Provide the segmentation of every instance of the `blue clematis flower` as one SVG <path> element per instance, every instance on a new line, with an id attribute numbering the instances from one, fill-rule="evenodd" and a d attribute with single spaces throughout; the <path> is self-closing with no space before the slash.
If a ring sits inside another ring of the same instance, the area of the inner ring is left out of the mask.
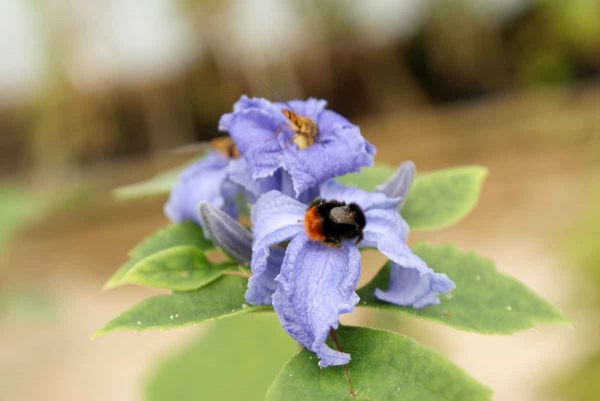
<path id="1" fill-rule="evenodd" d="M 199 217 L 202 223 L 206 237 L 214 242 L 214 244 L 239 263 L 243 265 L 249 265 L 252 251 L 252 234 L 236 220 L 223 211 L 212 206 L 209 202 L 204 201 L 199 203 Z M 269 272 L 278 272 L 283 260 L 285 252 L 283 248 L 275 248 L 268 257 L 266 270 Z M 275 276 L 270 277 L 268 272 L 263 278 L 266 284 L 271 286 L 270 293 L 276 290 L 274 280 Z"/>
<path id="2" fill-rule="evenodd" d="M 243 184 L 252 185 L 252 181 L 262 178 L 272 177 L 275 183 L 290 180 L 296 197 L 308 190 L 314 190 L 321 182 L 351 172 L 356 172 L 362 167 L 373 165 L 375 148 L 361 136 L 360 129 L 338 114 L 325 108 L 327 102 L 311 98 L 305 101 L 292 100 L 288 103 L 273 103 L 265 99 L 244 96 L 234 106 L 233 113 L 223 115 L 219 124 L 219 129 L 228 132 L 234 140 L 246 162 L 248 170 L 254 180 L 245 179 L 243 175 L 237 180 Z M 318 132 L 316 142 L 307 144 L 295 141 L 296 135 L 287 117 L 283 114 L 282 109 L 290 109 L 300 117 L 307 118 L 316 125 Z"/>
<path id="3" fill-rule="evenodd" d="M 411 161 L 407 161 L 402 163 L 392 176 L 384 183 L 375 188 L 375 192 L 381 192 L 392 198 L 401 198 L 400 205 L 401 208 L 407 198 L 409 192 L 416 172 L 415 164 Z"/>
<path id="4" fill-rule="evenodd" d="M 227 179 L 227 168 L 231 159 L 217 151 L 210 151 L 201 159 L 185 168 L 180 175 L 178 181 L 171 191 L 169 201 L 165 204 L 164 211 L 168 218 L 174 223 L 191 220 L 201 224 L 198 212 L 198 206 L 201 201 L 206 201 L 216 208 L 224 210 L 230 216 L 237 218 L 238 211 L 236 204 L 236 199 L 239 190 L 237 186 Z"/>
<path id="5" fill-rule="evenodd" d="M 204 230 L 204 235 L 227 254 L 240 264 L 246 264 L 250 261 L 251 253 L 252 234 L 236 220 L 222 210 L 214 207 L 207 201 L 201 201 L 198 206 L 198 215 L 202 226 Z"/>
<path id="6" fill-rule="evenodd" d="M 325 343 L 330 330 L 337 328 L 340 314 L 351 312 L 359 300 L 355 290 L 361 271 L 360 254 L 357 246 L 351 241 L 343 241 L 339 247 L 330 247 L 319 241 L 310 241 L 303 223 L 307 206 L 275 190 L 261 196 L 252 209 L 253 243 L 251 267 L 253 275 L 250 279 L 246 297 L 249 304 L 272 304 L 287 332 L 296 340 L 320 358 L 320 366 L 344 365 L 350 361 L 350 355 L 330 349 Z M 320 186 L 320 198 L 358 204 L 366 216 L 364 238 L 360 246 L 376 248 L 392 261 L 392 272 L 389 287 L 385 291 L 378 289 L 375 294 L 381 300 L 400 305 L 418 308 L 439 303 L 438 294 L 450 292 L 455 285 L 447 276 L 433 272 L 406 244 L 409 228 L 396 209 L 402 198 L 391 198 L 382 192 L 369 193 L 353 187 L 345 187 L 333 181 L 328 181 Z M 280 270 L 274 263 L 268 263 L 271 247 L 289 241 Z M 388 190 L 398 190 L 399 186 L 389 185 Z M 406 175 L 398 175 L 404 180 Z"/>
<path id="7" fill-rule="evenodd" d="M 271 190 L 277 190 L 288 196 L 293 197 L 304 203 L 308 203 L 318 196 L 318 186 L 310 188 L 297 195 L 293 188 L 292 179 L 289 173 L 282 169 L 278 169 L 271 176 L 262 178 L 255 179 L 247 162 L 243 157 L 232 161 L 228 167 L 228 179 L 243 188 L 247 200 L 250 204 L 254 204 L 261 195 Z"/>

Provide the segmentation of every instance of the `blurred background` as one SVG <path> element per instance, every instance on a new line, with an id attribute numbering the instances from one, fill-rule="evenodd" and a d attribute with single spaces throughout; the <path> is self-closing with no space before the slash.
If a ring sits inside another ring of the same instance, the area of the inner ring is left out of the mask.
<path id="1" fill-rule="evenodd" d="M 217 121 L 242 94 L 272 98 L 327 98 L 330 107 L 360 125 L 364 135 L 379 148 L 377 161 L 394 165 L 411 158 L 421 171 L 471 164 L 487 165 L 491 171 L 478 208 L 461 223 L 438 233 L 414 233 L 410 241 L 452 242 L 495 260 L 500 271 L 513 275 L 562 310 L 573 323 L 573 328 L 544 326 L 508 337 L 471 334 L 381 311 L 358 311 L 342 321 L 390 328 L 438 350 L 495 391 L 495 400 L 600 400 L 600 0 L 380 0 L 376 1 L 292 0 L 85 0 L 0 0 L 0 400 L 145 400 L 258 399 L 296 347 L 272 317 L 240 318 L 169 332 L 119 333 L 90 342 L 90 335 L 117 314 L 157 291 L 130 286 L 102 293 L 102 284 L 125 260 L 127 251 L 143 238 L 168 222 L 161 212 L 166 196 L 118 203 L 109 191 L 181 164 L 189 157 L 168 152 L 177 146 L 218 136 Z M 365 268 L 365 280 L 372 276 L 383 261 L 375 257 Z"/>

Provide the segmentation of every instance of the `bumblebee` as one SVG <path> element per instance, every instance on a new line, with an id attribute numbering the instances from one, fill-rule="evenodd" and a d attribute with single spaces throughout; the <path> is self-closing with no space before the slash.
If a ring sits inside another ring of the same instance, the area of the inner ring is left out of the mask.
<path id="1" fill-rule="evenodd" d="M 338 247 L 342 240 L 357 238 L 354 244 L 358 245 L 363 239 L 363 231 L 366 225 L 366 219 L 362 210 L 357 204 L 353 203 L 348 204 L 338 201 L 327 201 L 318 197 L 309 206 L 305 214 L 304 225 L 309 239 L 315 241 L 320 241 L 332 247 Z"/>

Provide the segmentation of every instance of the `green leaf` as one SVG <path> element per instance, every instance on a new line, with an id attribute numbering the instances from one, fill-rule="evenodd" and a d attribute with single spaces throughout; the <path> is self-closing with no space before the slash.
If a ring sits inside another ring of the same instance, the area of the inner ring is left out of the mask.
<path id="1" fill-rule="evenodd" d="M 394 173 L 395 169 L 384 164 L 377 164 L 370 167 L 362 168 L 360 172 L 347 174 L 336 179 L 336 180 L 344 185 L 357 187 L 370 192 L 374 190 L 376 186 L 382 184 L 389 179 L 392 174 Z"/>
<path id="2" fill-rule="evenodd" d="M 297 345 L 282 328 L 275 314 L 253 314 L 211 323 L 208 331 L 202 333 L 190 344 L 177 350 L 175 354 L 167 357 L 154 369 L 145 388 L 146 401 L 182 401 L 227 400 L 262 401 L 269 386 L 287 360 L 297 353 Z"/>
<path id="3" fill-rule="evenodd" d="M 389 264 L 385 266 L 371 282 L 357 292 L 361 299 L 359 305 L 384 309 L 396 310 L 446 324 L 460 329 L 487 334 L 509 334 L 533 327 L 537 323 L 566 323 L 567 321 L 556 309 L 515 279 L 496 271 L 492 261 L 472 253 L 462 253 L 452 244 L 433 246 L 420 242 L 412 250 L 427 263 L 434 271 L 448 275 L 456 284 L 456 289 L 450 294 L 440 296 L 441 304 L 418 309 L 397 306 L 377 300 L 373 295 L 375 288 L 386 289 L 389 281 Z"/>
<path id="4" fill-rule="evenodd" d="M 202 230 L 198 224 L 190 221 L 170 225 L 158 231 L 133 248 L 129 253 L 129 259 L 105 284 L 104 289 L 112 288 L 124 284 L 123 278 L 127 273 L 131 269 L 139 262 L 145 258 L 158 252 L 177 246 L 193 246 L 201 250 L 205 250 L 214 249 L 214 245 L 204 237 Z"/>
<path id="5" fill-rule="evenodd" d="M 159 174 L 149 179 L 137 183 L 116 188 L 112 193 L 115 198 L 119 200 L 130 200 L 139 198 L 159 195 L 169 193 L 171 189 L 176 183 L 181 172 L 186 166 L 180 166 Z"/>
<path id="6" fill-rule="evenodd" d="M 194 246 L 187 245 L 173 247 L 153 254 L 143 259 L 131 268 L 120 281 L 124 283 L 136 284 L 179 291 L 186 291 L 198 289 L 212 282 L 223 275 L 227 271 L 237 269 L 237 266 L 230 263 L 220 264 L 213 264 L 206 257 L 203 251 Z"/>
<path id="7" fill-rule="evenodd" d="M 425 174 L 417 175 L 402 211 L 402 216 L 406 219 L 412 230 L 427 230 L 444 228 L 457 222 L 467 215 L 477 203 L 483 181 L 487 175 L 487 169 L 477 166 L 452 168 Z"/>
<path id="8" fill-rule="evenodd" d="M 179 292 L 169 295 L 160 295 L 144 300 L 108 323 L 93 335 L 97 337 L 114 331 L 127 330 L 143 331 L 153 329 L 171 329 L 214 320 L 259 310 L 270 310 L 271 306 L 249 306 L 245 304 L 244 296 L 248 281 L 242 277 L 226 276 L 217 280 L 211 284 L 195 291 Z"/>
<path id="9" fill-rule="evenodd" d="M 482 401 L 491 399 L 491 390 L 480 384 L 437 352 L 422 346 L 410 339 L 391 332 L 357 327 L 341 327 L 337 334 L 342 351 L 352 354 L 352 359 L 347 368 L 347 375 L 344 367 L 331 367 L 322 369 L 318 368 L 318 359 L 309 351 L 303 350 L 285 366 L 267 393 L 266 401 L 286 401 L 292 399 L 296 401 L 350 401 L 354 400 L 373 401 L 386 400 L 405 401 Z M 350 379 L 356 396 L 353 398 L 350 392 Z"/>
<path id="10" fill-rule="evenodd" d="M 477 203 L 483 181 L 487 174 L 487 169 L 475 166 L 446 169 L 430 173 L 418 174 L 409 193 L 407 200 L 402 210 L 402 214 L 413 230 L 439 229 L 456 223 L 469 213 Z M 360 173 L 353 173 L 342 176 L 336 180 L 343 184 L 357 187 L 367 191 L 373 191 L 375 187 L 387 181 L 396 169 L 382 164 L 378 164 L 371 167 L 363 168 Z"/>

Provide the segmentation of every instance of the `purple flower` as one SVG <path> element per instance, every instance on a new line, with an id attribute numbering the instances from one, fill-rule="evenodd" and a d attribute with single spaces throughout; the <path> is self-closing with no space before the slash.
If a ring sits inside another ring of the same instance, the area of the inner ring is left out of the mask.
<path id="1" fill-rule="evenodd" d="M 214 207 L 206 201 L 201 201 L 198 207 L 198 213 L 201 224 L 204 229 L 204 235 L 236 261 L 241 264 L 247 264 L 250 260 L 251 254 L 252 234 L 237 221 L 221 210 Z"/>
<path id="2" fill-rule="evenodd" d="M 355 291 L 361 272 L 360 253 L 353 241 L 342 241 L 339 247 L 330 247 L 319 241 L 310 240 L 305 230 L 304 221 L 307 206 L 277 191 L 271 191 L 261 196 L 252 209 L 253 243 L 251 267 L 253 273 L 246 295 L 247 302 L 254 304 L 267 304 L 271 301 L 286 331 L 296 340 L 320 358 L 320 366 L 342 365 L 348 363 L 350 355 L 330 349 L 325 343 L 329 331 L 338 327 L 339 314 L 351 312 L 359 299 Z M 454 288 L 454 284 L 446 275 L 434 273 L 406 244 L 409 228 L 397 210 L 401 198 L 391 198 L 381 192 L 369 193 L 353 187 L 345 187 L 333 181 L 328 181 L 320 186 L 320 198 L 358 204 L 366 218 L 363 240 L 359 246 L 377 248 L 392 261 L 391 280 L 387 291 L 377 290 L 375 294 L 379 299 L 396 304 L 418 308 L 439 303 L 438 294 L 448 292 Z M 268 262 L 272 247 L 290 240 L 280 269 L 276 264 Z"/>
<path id="3" fill-rule="evenodd" d="M 242 158 L 231 161 L 228 167 L 228 179 L 244 189 L 246 198 L 249 203 L 253 205 L 261 195 L 272 190 L 277 190 L 288 196 L 293 197 L 304 203 L 308 203 L 318 196 L 318 186 L 307 189 L 297 196 L 293 188 L 292 179 L 289 173 L 282 169 L 278 169 L 271 176 L 262 178 L 254 179 L 247 161 Z"/>
<path id="4" fill-rule="evenodd" d="M 210 151 L 205 157 L 185 168 L 180 175 L 178 181 L 171 191 L 169 201 L 165 204 L 164 211 L 168 218 L 174 223 L 191 220 L 201 224 L 198 212 L 198 206 L 201 201 L 206 201 L 216 208 L 224 210 L 230 216 L 237 218 L 236 198 L 238 193 L 238 187 L 227 180 L 227 168 L 231 160 L 217 151 Z"/>
<path id="5" fill-rule="evenodd" d="M 296 197 L 329 179 L 372 165 L 375 148 L 361 136 L 360 129 L 338 114 L 329 110 L 325 110 L 326 101 L 310 98 L 306 101 L 294 100 L 287 103 L 272 103 L 265 99 L 242 97 L 234 106 L 234 112 L 223 115 L 219 124 L 219 129 L 228 132 L 234 140 L 246 162 L 249 172 L 254 180 L 273 176 L 282 169 L 289 175 Z M 318 132 L 316 141 L 311 145 L 295 140 L 296 134 L 281 109 L 290 109 L 301 118 L 307 118 L 316 125 Z"/>
<path id="6" fill-rule="evenodd" d="M 218 247 L 240 264 L 247 265 L 250 261 L 252 249 L 252 235 L 245 227 L 221 210 L 213 207 L 207 202 L 200 202 L 199 207 L 199 214 L 205 234 Z M 270 272 L 278 271 L 282 263 L 284 256 L 284 248 L 274 248 L 266 261 L 266 269 Z M 274 277 L 269 277 L 268 273 L 262 276 L 262 282 L 256 285 L 263 285 L 273 287 L 270 291 L 267 288 L 262 291 L 271 293 L 275 291 Z M 262 304 L 270 304 L 270 298 L 269 300 L 261 303 Z"/>
<path id="7" fill-rule="evenodd" d="M 381 192 L 392 198 L 401 198 L 400 206 L 401 208 L 406 200 L 412 184 L 416 170 L 415 164 L 411 161 L 407 161 L 402 163 L 393 175 L 384 184 L 380 185 L 375 188 L 376 192 Z"/>

